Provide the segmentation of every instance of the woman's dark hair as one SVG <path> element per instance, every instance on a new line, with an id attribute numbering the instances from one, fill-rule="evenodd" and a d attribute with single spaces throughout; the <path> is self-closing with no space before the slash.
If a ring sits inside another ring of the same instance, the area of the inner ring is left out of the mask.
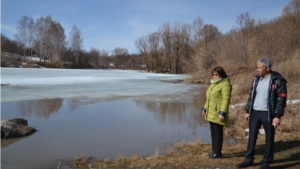
<path id="1" fill-rule="evenodd" d="M 214 72 L 218 73 L 221 78 L 226 78 L 227 76 L 227 75 L 224 69 L 222 68 L 224 67 L 217 66 L 219 67 L 215 67 L 212 71 L 212 75 Z"/>

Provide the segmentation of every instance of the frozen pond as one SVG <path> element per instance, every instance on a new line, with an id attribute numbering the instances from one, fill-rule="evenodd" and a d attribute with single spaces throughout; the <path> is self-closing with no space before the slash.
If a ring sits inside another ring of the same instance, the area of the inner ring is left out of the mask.
<path id="1" fill-rule="evenodd" d="M 188 85 L 176 82 L 190 76 L 187 75 L 180 75 L 158 74 L 134 71 L 114 70 L 92 70 L 48 69 L 31 69 L 9 68 L 1 68 L 1 102 L 17 101 L 50 98 L 83 98 L 103 101 L 119 99 L 135 99 L 135 98 L 147 100 L 151 100 L 155 99 L 162 100 L 178 98 L 196 85 Z M 169 95 L 173 95 L 170 98 Z"/>
<path id="2" fill-rule="evenodd" d="M 1 119 L 24 118 L 28 120 L 29 126 L 36 128 L 37 132 L 30 136 L 18 139 L 1 140 L 1 168 L 56 168 L 61 161 L 60 169 L 66 168 L 69 161 L 75 158 L 90 155 L 95 159 L 114 159 L 119 155 L 124 157 L 134 155 L 148 156 L 155 154 L 156 149 L 163 153 L 168 146 L 180 140 L 193 141 L 198 138 L 203 142 L 210 142 L 210 136 L 209 127 L 200 112 L 205 100 L 205 88 L 200 85 L 191 85 L 177 82 L 189 76 L 185 75 L 166 75 L 147 73 L 142 73 L 135 71 L 107 70 L 70 70 L 48 69 L 5 69 L 1 68 Z"/>

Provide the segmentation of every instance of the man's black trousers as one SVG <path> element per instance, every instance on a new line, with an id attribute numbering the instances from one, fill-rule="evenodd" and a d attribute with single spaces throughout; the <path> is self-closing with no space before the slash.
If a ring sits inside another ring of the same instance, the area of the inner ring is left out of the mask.
<path id="1" fill-rule="evenodd" d="M 221 154 L 223 141 L 223 125 L 221 125 L 211 122 L 209 122 L 210 126 L 211 133 L 212 145 L 212 151 L 217 154 Z"/>
<path id="2" fill-rule="evenodd" d="M 254 157 L 256 142 L 258 135 L 259 130 L 262 124 L 265 131 L 265 137 L 266 147 L 263 160 L 261 161 L 262 165 L 269 166 L 272 161 L 273 161 L 274 153 L 274 140 L 275 130 L 273 125 L 272 124 L 272 118 L 269 122 L 268 119 L 268 112 L 266 111 L 259 111 L 253 110 L 250 118 L 249 125 L 249 129 L 250 129 L 247 149 L 246 156 L 246 161 L 254 161 Z"/>

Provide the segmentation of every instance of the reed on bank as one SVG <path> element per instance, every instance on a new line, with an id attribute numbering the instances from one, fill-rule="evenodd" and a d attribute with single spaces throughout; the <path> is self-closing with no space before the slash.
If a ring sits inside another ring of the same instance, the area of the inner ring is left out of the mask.
<path id="1" fill-rule="evenodd" d="M 169 151 L 163 154 L 158 154 L 148 157 L 144 157 L 135 155 L 128 157 L 119 157 L 115 160 L 103 159 L 105 160 L 98 159 L 94 160 L 91 156 L 77 158 L 70 162 L 70 167 L 78 169 L 97 168 L 102 169 L 106 168 L 113 169 L 160 169 L 164 168 L 175 169 L 211 169 L 218 168 L 222 169 L 233 168 L 239 163 L 243 161 L 246 150 L 246 142 L 242 140 L 239 144 L 223 145 L 223 157 L 218 159 L 210 159 L 208 156 L 211 150 L 211 144 L 201 144 L 200 140 L 195 140 L 193 143 L 181 142 L 174 144 L 169 150 Z M 273 163 L 271 165 L 272 168 L 277 169 L 285 168 L 286 169 L 292 169 L 300 167 L 299 151 L 300 147 L 300 137 L 299 133 L 294 135 L 282 135 L 277 133 L 275 139 L 275 154 Z M 254 165 L 248 169 L 254 169 L 258 167 L 263 157 L 265 147 L 264 138 L 259 137 L 257 143 Z"/>

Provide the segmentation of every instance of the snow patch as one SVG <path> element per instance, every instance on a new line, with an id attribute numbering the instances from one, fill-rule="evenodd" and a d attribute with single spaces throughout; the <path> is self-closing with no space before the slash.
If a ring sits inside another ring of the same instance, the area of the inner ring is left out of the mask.
<path id="1" fill-rule="evenodd" d="M 297 99 L 295 100 L 287 100 L 287 104 L 289 105 L 290 104 L 296 104 L 300 103 L 300 98 L 299 100 Z M 245 103 L 239 103 L 237 104 L 232 105 L 228 106 L 231 108 L 235 108 L 239 107 L 244 106 L 247 104 Z"/>

